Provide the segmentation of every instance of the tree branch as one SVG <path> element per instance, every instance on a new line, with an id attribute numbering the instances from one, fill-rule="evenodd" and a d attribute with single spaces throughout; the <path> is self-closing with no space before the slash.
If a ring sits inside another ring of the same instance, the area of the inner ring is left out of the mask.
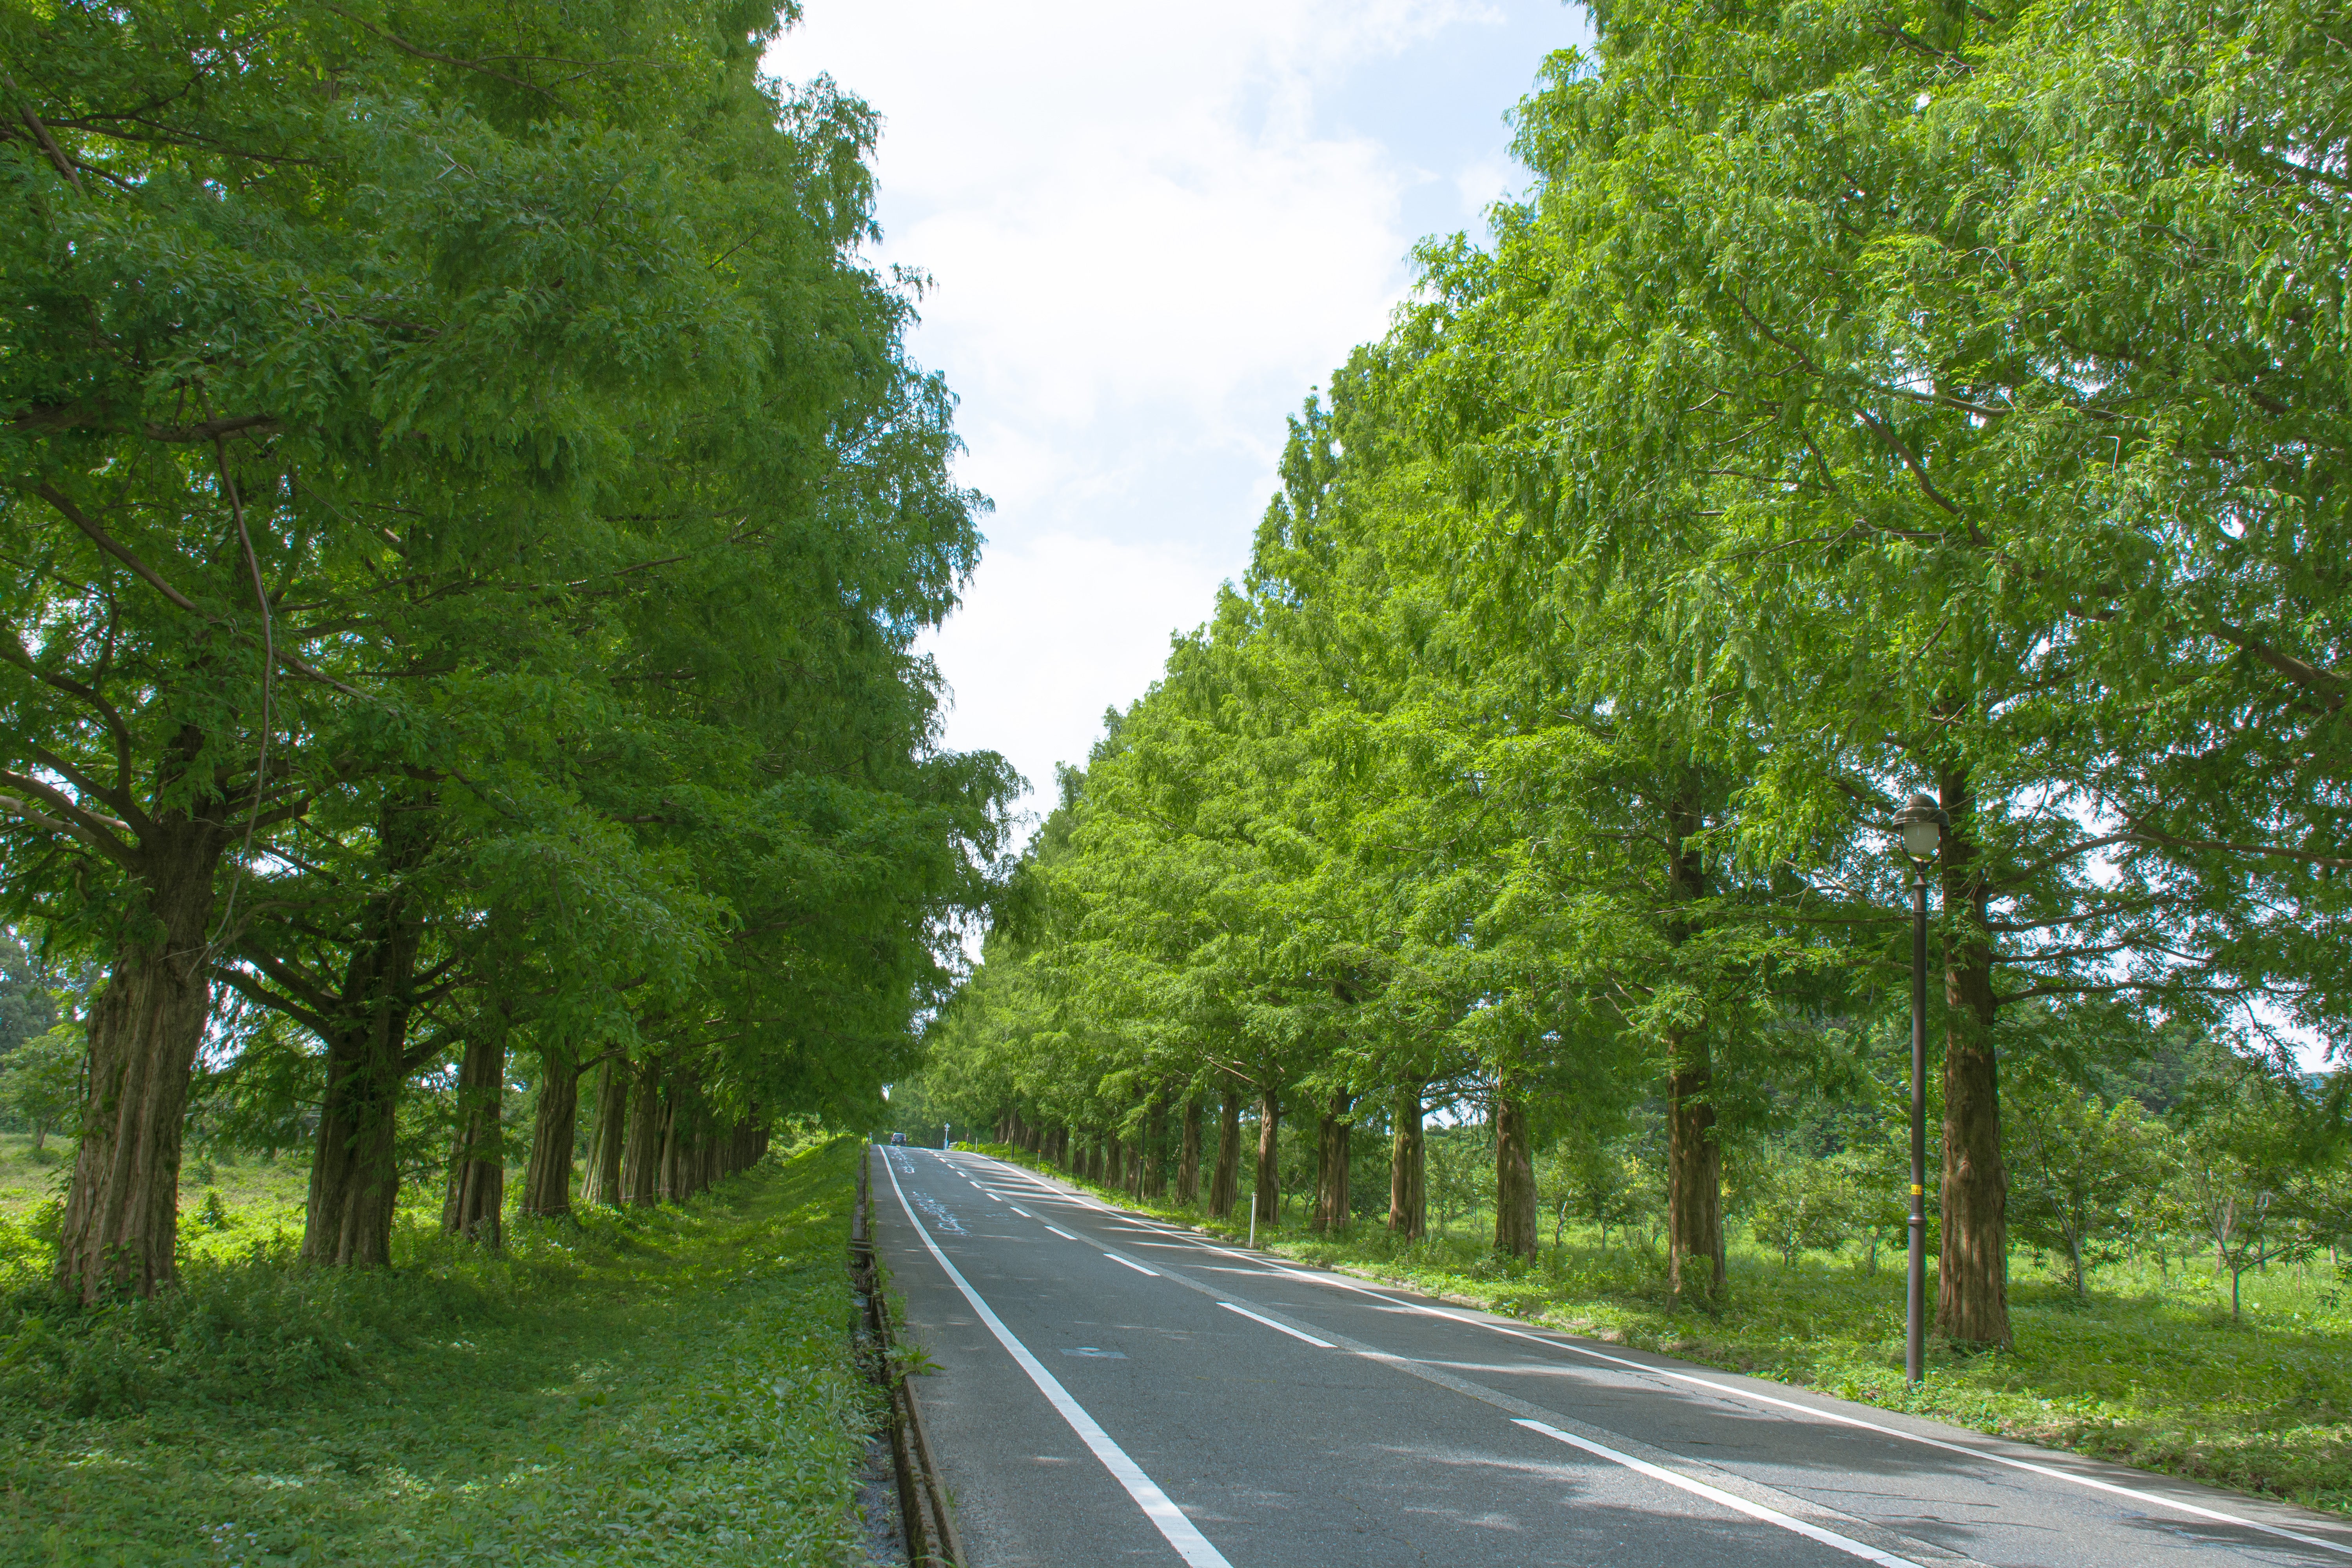
<path id="1" fill-rule="evenodd" d="M 0 768 L 0 780 L 36 798 L 66 819 L 61 825 L 128 869 L 132 868 L 133 849 L 106 829 L 114 828 L 127 835 L 133 831 L 129 824 L 88 811 L 63 793 L 40 781 Z M 16 814 L 29 817 L 35 816 L 16 802 Z"/>

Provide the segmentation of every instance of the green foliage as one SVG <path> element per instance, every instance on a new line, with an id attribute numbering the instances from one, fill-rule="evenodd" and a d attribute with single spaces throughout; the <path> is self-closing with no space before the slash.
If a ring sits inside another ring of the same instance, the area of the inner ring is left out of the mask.
<path id="1" fill-rule="evenodd" d="M 131 1059 L 172 1087 L 201 1053 L 197 1132 L 205 1144 L 277 1149 L 311 1139 L 373 1168 L 322 1188 L 324 1235 L 347 1236 L 337 1205 L 379 1178 L 430 1179 L 448 1161 L 447 1059 L 463 1041 L 496 1035 L 539 1080 L 616 1051 L 714 1128 L 806 1114 L 867 1122 L 961 965 L 958 934 L 996 899 L 1015 779 L 999 757 L 940 750 L 940 684 L 916 639 L 950 612 L 977 557 L 982 499 L 952 482 L 952 396 L 906 353 L 914 288 L 868 264 L 875 115 L 824 80 L 796 89 L 759 71 L 791 8 L 708 0 L 514 11 L 470 3 L 352 9 L 250 0 L 171 0 L 152 6 L 0 8 L 13 131 L 0 150 L 0 856 L 7 912 L 49 952 L 110 965 L 89 1044 L 106 1082 Z M 167 950 L 209 991 L 165 1020 L 134 1000 Z M 91 1155 L 101 1170 L 168 1184 L 173 1172 Z M 141 1147 L 177 1146 L 172 1128 L 108 1129 Z M 172 1115 L 175 1088 L 129 1100 Z"/>
<path id="2" fill-rule="evenodd" d="M 1770 1159 L 1747 1202 L 1749 1227 L 1756 1239 L 1780 1254 L 1783 1268 L 1793 1268 L 1800 1252 L 1810 1249 L 1835 1251 L 1851 1237 L 1855 1222 L 1854 1184 L 1844 1173 L 1816 1158 Z"/>
<path id="3" fill-rule="evenodd" d="M 2290 1047 L 2352 1040 L 2344 893 L 2352 497 L 2339 431 L 2352 412 L 2341 173 L 2321 167 L 2352 72 L 2320 16 L 2293 0 L 2097 0 L 1993 10 L 1898 0 L 1823 8 L 1611 0 L 1591 57 L 1555 55 L 1517 118 L 1530 194 L 1493 212 L 1486 233 L 1425 243 L 1413 300 L 1301 406 L 1249 563 L 1063 786 L 1021 874 L 1035 907 L 940 1019 L 919 1098 L 934 1118 L 1133 1140 L 1155 1097 L 1239 1097 L 1284 1116 L 1282 1184 L 1304 1185 L 1299 1138 L 1328 1115 L 1370 1126 L 1408 1103 L 1449 1108 L 1427 1144 L 1427 1193 L 1441 1234 L 1496 1202 L 1504 1129 L 1525 1120 L 1545 1205 L 1615 1228 L 1672 1208 L 1677 1256 L 1711 1254 L 1713 1199 L 1795 1274 L 1807 1254 L 1906 1239 L 1910 868 L 1888 832 L 1896 804 L 1924 791 L 1949 819 L 1920 885 L 1929 907 L 1927 1247 L 1948 1266 L 1938 1298 L 1978 1343 L 2006 1342 L 2005 1247 L 2058 1253 L 2078 1303 L 2098 1273 L 2209 1246 L 2234 1279 L 2344 1236 L 2347 1075 L 2306 1083 Z"/>
<path id="4" fill-rule="evenodd" d="M 1538 1197 L 1554 1215 L 1552 1244 L 1557 1249 L 1570 1222 L 1594 1228 L 1603 1253 L 1608 1251 L 1612 1228 L 1623 1230 L 1654 1216 L 1656 1182 L 1628 1146 L 1591 1137 L 1563 1139 L 1538 1163 Z"/>
<path id="5" fill-rule="evenodd" d="M 0 1110 L 33 1131 L 37 1148 L 52 1131 L 75 1137 L 83 1094 L 82 1074 L 87 1047 L 82 1026 L 69 1022 L 58 1024 L 41 1035 L 27 1039 L 0 1061 Z"/>
<path id="6" fill-rule="evenodd" d="M 2007 1108 L 2013 1133 L 2011 1230 L 2023 1240 L 2063 1256 L 2078 1296 L 2086 1291 L 2089 1269 L 2129 1255 L 2149 1217 L 2146 1204 L 2165 1184 L 2166 1130 L 2149 1124 L 2137 1102 L 2127 1100 L 2108 1105 L 2062 1082 L 2029 1078 L 2009 1097 Z"/>

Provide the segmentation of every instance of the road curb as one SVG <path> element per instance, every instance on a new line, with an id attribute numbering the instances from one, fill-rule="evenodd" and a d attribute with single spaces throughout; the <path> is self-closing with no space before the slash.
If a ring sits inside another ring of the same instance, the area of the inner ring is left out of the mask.
<path id="1" fill-rule="evenodd" d="M 888 1425 L 898 1493 L 902 1539 L 907 1544 L 909 1568 L 963 1568 L 968 1561 L 954 1521 L 950 1498 L 923 1430 L 915 1393 L 895 1356 L 891 1316 L 885 1294 L 888 1279 L 874 1247 L 870 1174 L 874 1148 L 869 1143 L 861 1158 L 848 1262 L 860 1312 L 855 1330 L 860 1362 L 870 1380 L 884 1390 L 889 1403 Z"/>

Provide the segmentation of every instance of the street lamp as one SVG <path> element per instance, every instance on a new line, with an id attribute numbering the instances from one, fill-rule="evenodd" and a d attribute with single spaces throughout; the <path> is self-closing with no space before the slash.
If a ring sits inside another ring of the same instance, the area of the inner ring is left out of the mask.
<path id="1" fill-rule="evenodd" d="M 1904 854 L 1913 861 L 1912 1060 L 1910 1123 L 1911 1167 L 1908 1268 L 1906 1285 L 1906 1380 L 1915 1386 L 1924 1378 L 1924 1297 L 1926 1138 L 1925 1134 L 1927 926 L 1927 867 L 1937 858 L 1949 816 L 1931 796 L 1917 792 L 1895 817 Z"/>

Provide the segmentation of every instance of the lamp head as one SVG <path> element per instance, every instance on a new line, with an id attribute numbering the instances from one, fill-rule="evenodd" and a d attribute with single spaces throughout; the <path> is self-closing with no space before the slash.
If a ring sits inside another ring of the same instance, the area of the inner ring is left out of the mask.
<path id="1" fill-rule="evenodd" d="M 1921 867 L 1937 858 L 1939 852 L 1944 831 L 1949 825 L 1948 815 L 1933 798 L 1923 793 L 1916 793 L 1895 816 L 1895 824 L 1899 832 L 1904 853 Z"/>

